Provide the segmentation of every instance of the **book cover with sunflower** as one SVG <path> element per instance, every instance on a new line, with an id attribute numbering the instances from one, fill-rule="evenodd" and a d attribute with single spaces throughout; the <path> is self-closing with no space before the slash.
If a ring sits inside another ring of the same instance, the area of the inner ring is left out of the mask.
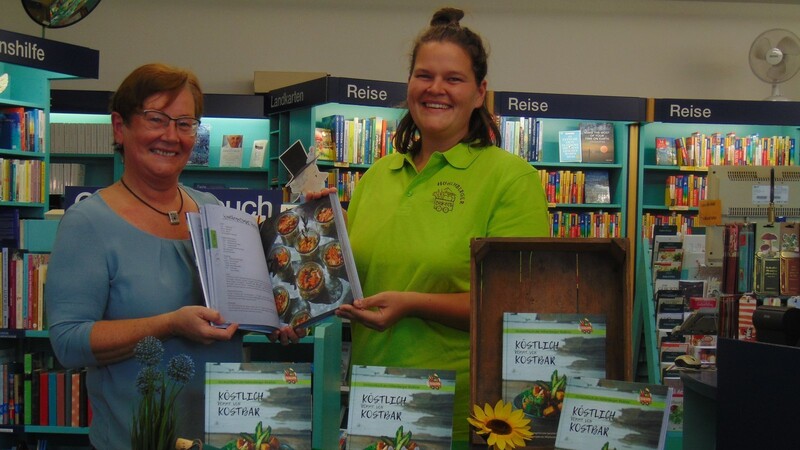
<path id="1" fill-rule="evenodd" d="M 530 419 L 536 445 L 553 445 L 563 406 L 564 392 L 568 378 L 579 376 L 601 378 L 606 377 L 606 315 L 519 313 L 505 312 L 503 320 L 503 351 L 502 384 L 503 400 L 517 410 L 522 410 L 526 418 Z"/>

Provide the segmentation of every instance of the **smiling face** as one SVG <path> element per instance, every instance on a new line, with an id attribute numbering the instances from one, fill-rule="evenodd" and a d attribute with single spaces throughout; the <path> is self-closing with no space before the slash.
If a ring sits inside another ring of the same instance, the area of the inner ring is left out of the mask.
<path id="1" fill-rule="evenodd" d="M 124 153 L 125 173 L 134 177 L 155 180 L 167 180 L 176 181 L 188 160 L 195 142 L 195 136 L 178 134 L 175 122 L 171 121 L 166 129 L 160 130 L 149 129 L 144 123 L 144 117 L 140 114 L 132 114 L 127 125 L 119 113 L 112 112 L 112 123 L 115 142 L 123 145 Z M 142 105 L 142 110 L 158 110 L 172 117 L 195 117 L 195 102 L 189 88 L 183 88 L 171 102 L 169 93 L 158 93 L 146 98 Z"/>
<path id="2" fill-rule="evenodd" d="M 445 151 L 459 142 L 468 132 L 470 118 L 474 110 L 483 104 L 486 92 L 486 81 L 477 84 L 472 68 L 472 62 L 466 51 L 454 43 L 433 41 L 420 45 L 408 83 L 407 100 L 409 112 L 418 128 L 422 139 L 423 151 Z"/>

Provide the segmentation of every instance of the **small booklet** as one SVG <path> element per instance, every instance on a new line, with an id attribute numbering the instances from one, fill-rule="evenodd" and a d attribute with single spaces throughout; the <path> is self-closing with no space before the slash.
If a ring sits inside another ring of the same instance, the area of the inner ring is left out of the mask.
<path id="1" fill-rule="evenodd" d="M 566 450 L 607 449 L 664 449 L 665 438 L 673 388 L 662 385 L 589 378 L 569 378 L 567 382 L 562 414 L 555 443 L 555 449 Z"/>
<path id="2" fill-rule="evenodd" d="M 581 140 L 581 134 L 580 130 L 563 130 L 558 132 L 559 156 L 559 162 L 564 163 L 573 162 L 582 163 Z"/>
<path id="3" fill-rule="evenodd" d="M 223 140 L 220 152 L 220 160 L 219 167 L 242 167 L 243 157 L 243 135 L 235 134 L 223 135 Z"/>
<path id="4" fill-rule="evenodd" d="M 455 372 L 450 370 L 439 371 L 430 369 L 396 368 L 377 366 L 356 366 L 352 368 L 347 431 L 347 449 L 374 449 L 379 448 L 441 450 L 449 450 L 451 446 L 453 405 L 455 388 Z"/>
<path id="5" fill-rule="evenodd" d="M 272 448 L 311 449 L 312 395 L 311 385 L 312 371 L 311 363 L 250 362 L 246 363 L 206 363 L 205 394 L 205 443 L 223 450 L 236 450 L 246 448 Z"/>
<path id="6" fill-rule="evenodd" d="M 287 324 L 291 326 L 310 325 L 332 315 L 338 306 L 363 297 L 345 226 L 342 208 L 335 193 L 275 215 L 259 225 L 254 216 L 235 209 L 219 205 L 202 205 L 199 213 L 187 213 L 191 237 L 206 305 L 219 311 L 228 323 L 238 323 L 241 329 L 268 333 Z"/>

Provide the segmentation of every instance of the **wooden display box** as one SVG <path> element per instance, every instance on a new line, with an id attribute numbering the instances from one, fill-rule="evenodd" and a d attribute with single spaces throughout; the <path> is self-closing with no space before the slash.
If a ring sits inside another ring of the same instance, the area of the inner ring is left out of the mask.
<path id="1" fill-rule="evenodd" d="M 629 278 L 631 258 L 628 252 L 629 244 L 627 239 L 610 239 L 588 238 L 574 239 L 552 238 L 487 238 L 473 240 L 471 244 L 471 404 L 483 405 L 487 403 L 493 406 L 502 396 L 502 325 L 504 312 L 570 313 L 605 314 L 607 318 L 606 371 L 610 379 L 632 381 L 631 322 L 632 289 Z M 485 439 L 473 432 L 471 436 L 471 449 L 486 449 Z M 535 438 L 524 449 L 554 448 L 537 444 Z"/>

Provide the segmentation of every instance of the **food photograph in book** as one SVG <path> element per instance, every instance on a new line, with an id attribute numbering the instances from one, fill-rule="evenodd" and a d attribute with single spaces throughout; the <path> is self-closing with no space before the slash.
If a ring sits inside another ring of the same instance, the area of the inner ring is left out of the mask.
<path id="1" fill-rule="evenodd" d="M 283 322 L 295 326 L 312 319 L 318 319 L 332 314 L 342 304 L 351 303 L 354 299 L 363 297 L 351 251 L 340 206 L 334 193 L 316 200 L 304 203 L 274 216 L 261 225 L 261 233 L 278 313 Z"/>

